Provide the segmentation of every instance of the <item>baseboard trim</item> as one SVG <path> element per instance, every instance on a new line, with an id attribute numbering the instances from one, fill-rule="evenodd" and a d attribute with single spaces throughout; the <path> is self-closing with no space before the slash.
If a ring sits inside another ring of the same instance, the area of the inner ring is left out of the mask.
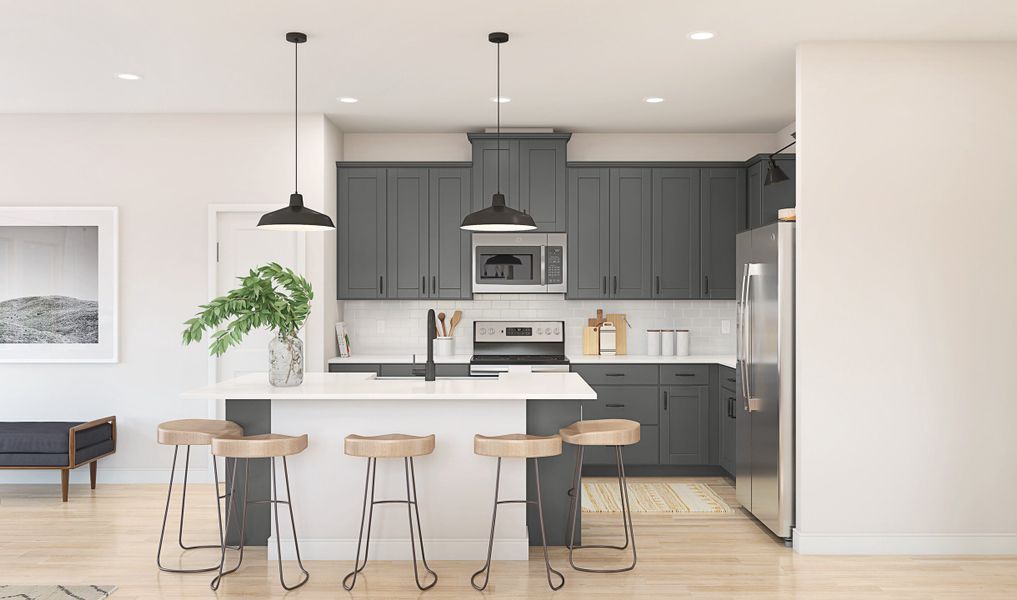
<path id="1" fill-rule="evenodd" d="M 1017 555 L 1017 533 L 959 534 L 876 534 L 806 533 L 795 530 L 793 534 L 793 547 L 797 553 L 811 555 Z"/>
<path id="2" fill-rule="evenodd" d="M 169 483 L 170 468 L 135 469 L 127 468 L 104 468 L 100 460 L 97 473 L 97 481 L 99 485 L 104 483 L 115 484 L 140 484 Z M 59 469 L 19 470 L 0 470 L 0 484 L 53 484 L 59 486 L 60 482 Z M 188 469 L 188 483 L 210 483 L 212 478 L 209 468 L 204 466 Z M 70 471 L 70 484 L 89 484 L 89 469 L 85 465 Z M 183 482 L 183 470 L 178 468 L 175 478 L 176 483 Z"/>
<path id="3" fill-rule="evenodd" d="M 486 558 L 488 539 L 426 539 L 425 546 L 428 560 L 472 560 L 483 562 Z M 352 560 L 357 551 L 357 539 L 335 539 L 311 538 L 299 540 L 301 559 L 306 560 Z M 412 560 L 408 539 L 377 539 L 371 538 L 369 560 Z M 527 538 L 514 538 L 512 539 L 495 539 L 492 559 L 501 560 L 529 560 L 529 546 Z M 283 560 L 295 560 L 292 538 L 281 538 Z M 275 560 L 278 556 L 275 537 L 270 537 L 268 541 L 268 557 Z"/>

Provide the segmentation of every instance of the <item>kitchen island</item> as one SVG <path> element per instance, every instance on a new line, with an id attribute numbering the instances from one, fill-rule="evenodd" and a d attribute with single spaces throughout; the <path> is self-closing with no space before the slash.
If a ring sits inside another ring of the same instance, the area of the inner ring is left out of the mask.
<path id="1" fill-rule="evenodd" d="M 420 378 L 379 378 L 373 373 L 307 373 L 301 386 L 284 388 L 270 387 L 265 374 L 251 374 L 182 394 L 185 399 L 225 400 L 227 419 L 239 423 L 248 435 L 270 432 L 309 436 L 309 447 L 289 461 L 293 505 L 302 557 L 313 560 L 348 560 L 355 556 L 367 461 L 343 455 L 343 439 L 348 434 L 374 435 L 398 432 L 414 435 L 436 434 L 435 453 L 415 460 L 421 524 L 429 559 L 483 559 L 486 551 L 494 489 L 496 459 L 473 455 L 473 434 L 495 435 L 527 432 L 527 401 L 596 400 L 597 394 L 578 374 L 513 372 L 494 378 L 441 378 L 429 383 Z M 371 545 L 371 558 L 397 560 L 411 558 L 405 509 L 381 507 L 375 511 Z M 525 511 L 511 508 L 499 512 L 494 558 L 525 560 L 529 554 Z M 379 460 L 376 498 L 399 499 L 406 497 L 402 460 Z M 500 498 L 527 498 L 527 473 L 523 460 L 503 461 Z M 248 543 L 267 543 L 271 521 L 267 504 L 248 508 Z M 250 491 L 252 501 L 270 497 L 268 461 L 252 461 Z M 551 469 L 542 469 L 543 498 L 565 494 L 571 482 Z M 289 534 L 283 526 L 283 559 L 293 558 Z M 545 514 L 545 518 L 564 521 L 564 515 Z M 274 556 L 275 542 L 269 543 L 269 556 Z M 566 463 L 571 451 L 556 460 Z M 559 545 L 563 541 L 551 538 L 548 544 Z"/>

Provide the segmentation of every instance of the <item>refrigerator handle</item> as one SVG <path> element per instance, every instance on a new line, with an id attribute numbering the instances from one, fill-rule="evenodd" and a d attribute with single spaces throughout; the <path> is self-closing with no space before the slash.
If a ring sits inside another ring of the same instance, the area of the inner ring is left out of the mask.
<path id="1" fill-rule="evenodd" d="M 752 397 L 750 372 L 752 335 L 751 334 L 751 283 L 753 275 L 758 275 L 758 267 L 755 263 L 744 264 L 745 271 L 743 289 L 743 303 L 742 307 L 743 323 L 742 337 L 744 342 L 743 362 L 744 366 L 742 378 L 744 395 L 746 400 L 745 409 L 749 413 L 756 410 L 758 403 L 754 402 Z"/>
<path id="2" fill-rule="evenodd" d="M 743 266 L 742 277 L 740 291 L 741 293 L 737 304 L 738 310 L 738 331 L 739 337 L 737 344 L 738 356 L 736 357 L 737 361 L 741 366 L 741 376 L 739 380 L 742 396 L 748 398 L 747 387 L 745 386 L 748 364 L 747 366 L 745 336 L 746 324 L 745 320 L 746 306 L 746 295 L 748 284 L 748 269 L 749 265 L 746 262 Z"/>

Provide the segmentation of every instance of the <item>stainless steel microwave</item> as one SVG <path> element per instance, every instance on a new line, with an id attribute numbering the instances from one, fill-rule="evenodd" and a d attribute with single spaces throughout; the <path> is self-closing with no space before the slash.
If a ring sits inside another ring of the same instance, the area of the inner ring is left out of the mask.
<path id="1" fill-rule="evenodd" d="M 477 293 L 565 293 L 567 289 L 567 236 L 563 233 L 473 233 L 472 238 L 472 292 Z"/>

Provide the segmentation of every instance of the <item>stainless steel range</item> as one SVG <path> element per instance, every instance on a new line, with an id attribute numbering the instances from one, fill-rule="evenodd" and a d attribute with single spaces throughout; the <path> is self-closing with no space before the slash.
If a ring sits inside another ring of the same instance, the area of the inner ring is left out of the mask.
<path id="1" fill-rule="evenodd" d="M 508 371 L 510 366 L 529 366 L 532 372 L 567 372 L 571 369 L 565 353 L 565 321 L 475 321 L 474 325 L 473 354 L 470 364 L 470 376 L 493 376 Z"/>

